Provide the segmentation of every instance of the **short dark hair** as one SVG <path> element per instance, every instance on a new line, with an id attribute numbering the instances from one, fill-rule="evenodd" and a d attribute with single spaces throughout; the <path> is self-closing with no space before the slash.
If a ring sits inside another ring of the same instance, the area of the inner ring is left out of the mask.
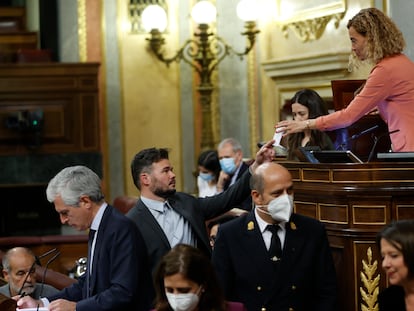
<path id="1" fill-rule="evenodd" d="M 220 311 L 225 310 L 225 300 L 214 269 L 210 260 L 201 250 L 186 244 L 178 244 L 168 252 L 161 260 L 157 268 L 154 278 L 154 285 L 156 293 L 156 310 L 161 311 L 171 310 L 166 296 L 164 284 L 164 278 L 178 273 L 182 274 L 184 278 L 188 279 L 198 284 L 203 287 L 203 291 L 200 297 L 198 308 L 199 311 L 216 310 Z"/>
<path id="2" fill-rule="evenodd" d="M 199 155 L 198 161 L 198 165 L 201 166 L 210 171 L 213 172 L 216 181 L 217 181 L 221 170 L 220 164 L 218 156 L 218 152 L 215 150 L 206 150 Z"/>
<path id="3" fill-rule="evenodd" d="M 254 172 L 250 178 L 250 186 L 251 190 L 256 190 L 259 194 L 263 194 L 264 190 L 264 177 L 262 173 L 260 173 Z"/>
<path id="4" fill-rule="evenodd" d="M 414 220 L 403 220 L 395 221 L 391 223 L 385 227 L 378 233 L 377 238 L 377 244 L 380 250 L 380 245 L 381 239 L 385 239 L 389 243 L 399 250 L 403 254 L 404 262 L 408 269 L 408 277 L 413 279 L 414 275 Z"/>
<path id="5" fill-rule="evenodd" d="M 164 148 L 158 148 L 152 147 L 154 148 L 150 148 L 142 150 L 135 155 L 131 163 L 131 172 L 135 186 L 141 191 L 140 179 L 139 177 L 142 172 L 146 172 L 151 173 L 152 164 L 160 161 L 164 159 L 168 159 L 168 149 Z"/>

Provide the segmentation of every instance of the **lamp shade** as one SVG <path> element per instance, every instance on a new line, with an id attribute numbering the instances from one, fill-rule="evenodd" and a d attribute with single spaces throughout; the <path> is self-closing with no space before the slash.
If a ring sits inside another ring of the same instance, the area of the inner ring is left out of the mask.
<path id="1" fill-rule="evenodd" d="M 255 0 L 242 0 L 238 3 L 237 8 L 237 14 L 240 19 L 246 22 L 249 21 L 256 21 L 258 17 L 258 7 L 256 2 L 258 2 Z"/>
<path id="2" fill-rule="evenodd" d="M 210 1 L 204 0 L 196 3 L 192 9 L 191 14 L 192 17 L 195 22 L 199 24 L 209 24 L 215 21 L 216 19 L 217 12 L 215 7 Z"/>
<path id="3" fill-rule="evenodd" d="M 141 16 L 144 29 L 148 32 L 149 32 L 154 29 L 157 29 L 161 32 L 165 31 L 165 30 L 167 26 L 167 15 L 165 11 L 161 6 L 157 5 L 148 5 L 143 11 Z"/>

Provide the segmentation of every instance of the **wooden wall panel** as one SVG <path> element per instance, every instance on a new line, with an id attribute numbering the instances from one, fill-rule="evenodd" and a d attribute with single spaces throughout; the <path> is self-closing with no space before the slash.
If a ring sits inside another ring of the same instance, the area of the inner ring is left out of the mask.
<path id="1" fill-rule="evenodd" d="M 98 64 L 91 63 L 79 64 L 26 64 L 16 65 L 12 64 L 0 66 L 0 124 L 4 125 L 0 127 L 0 155 L 28 154 L 34 151 L 41 154 L 51 153 L 92 152 L 100 151 L 98 84 L 97 78 L 98 70 Z M 10 118 L 15 118 L 29 112 L 33 112 L 39 109 L 43 111 L 44 126 L 41 131 L 18 130 L 4 126 Z"/>
<path id="2" fill-rule="evenodd" d="M 382 290 L 386 285 L 386 279 L 381 268 L 381 260 L 375 240 L 377 233 L 387 224 L 394 220 L 414 218 L 414 199 L 412 195 L 414 191 L 413 163 L 383 163 L 353 164 L 315 164 L 284 161 L 280 163 L 295 174 L 294 184 L 295 212 L 318 219 L 325 224 L 335 264 L 338 280 L 340 307 L 340 311 L 356 310 L 370 310 L 369 305 L 375 302 L 377 298 L 373 292 L 363 296 L 362 292 L 367 292 L 371 289 Z M 377 285 L 376 278 L 381 278 Z"/>

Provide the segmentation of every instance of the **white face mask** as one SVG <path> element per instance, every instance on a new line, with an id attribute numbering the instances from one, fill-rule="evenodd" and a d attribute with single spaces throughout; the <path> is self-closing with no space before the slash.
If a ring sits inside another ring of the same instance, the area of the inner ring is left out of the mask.
<path id="1" fill-rule="evenodd" d="M 197 294 L 193 293 L 175 294 L 171 293 L 166 293 L 167 298 L 169 303 L 171 307 L 174 311 L 190 311 L 194 310 L 197 306 L 199 301 L 199 298 Z"/>
<path id="2" fill-rule="evenodd" d="M 266 205 L 256 205 L 256 207 L 262 212 L 271 216 L 275 220 L 279 222 L 288 222 L 293 212 L 293 195 L 284 194 L 272 200 Z M 267 206 L 267 211 L 262 208 Z"/>

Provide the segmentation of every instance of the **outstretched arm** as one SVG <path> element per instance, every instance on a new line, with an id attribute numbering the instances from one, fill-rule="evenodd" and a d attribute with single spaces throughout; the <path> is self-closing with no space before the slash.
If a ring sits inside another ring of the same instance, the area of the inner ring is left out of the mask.
<path id="1" fill-rule="evenodd" d="M 251 164 L 249 169 L 251 173 L 255 172 L 256 168 L 260 165 L 266 162 L 271 162 L 273 161 L 275 156 L 275 152 L 273 148 L 274 140 L 270 140 L 263 145 L 256 154 L 255 161 Z"/>

